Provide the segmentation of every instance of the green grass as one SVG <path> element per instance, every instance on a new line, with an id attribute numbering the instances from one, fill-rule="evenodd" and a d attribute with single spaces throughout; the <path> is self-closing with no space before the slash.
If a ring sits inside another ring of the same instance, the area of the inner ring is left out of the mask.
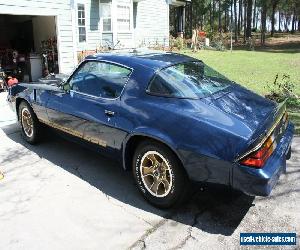
<path id="1" fill-rule="evenodd" d="M 253 51 L 237 50 L 232 52 L 228 51 L 223 52 L 207 50 L 202 50 L 195 53 L 188 51 L 184 51 L 183 53 L 202 60 L 207 64 L 234 81 L 262 95 L 266 94 L 268 92 L 267 85 L 273 83 L 275 78 L 276 74 L 280 74 L 281 77 L 284 74 L 290 75 L 291 80 L 295 86 L 295 93 L 300 96 L 300 49 L 298 53 L 287 53 L 275 51 Z"/>
<path id="2" fill-rule="evenodd" d="M 251 90 L 261 95 L 264 95 L 268 93 L 267 85 L 273 83 L 277 73 L 281 78 L 283 74 L 289 75 L 291 81 L 295 86 L 295 94 L 300 95 L 300 49 L 289 51 L 280 51 L 276 50 L 260 51 L 255 51 L 237 50 L 232 52 L 228 51 L 222 52 L 218 51 L 204 50 L 194 53 L 190 51 L 184 51 L 183 53 L 201 60 L 221 73 L 229 78 Z M 290 113 L 290 118 L 294 123 L 296 127 L 296 133 L 300 135 L 300 107 L 294 108 Z"/>

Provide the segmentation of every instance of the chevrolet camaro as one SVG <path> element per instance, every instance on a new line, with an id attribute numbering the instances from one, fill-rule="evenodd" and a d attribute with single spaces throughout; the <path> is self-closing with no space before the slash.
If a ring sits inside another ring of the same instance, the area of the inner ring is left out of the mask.
<path id="1" fill-rule="evenodd" d="M 103 154 L 119 161 L 125 170 L 131 170 L 140 191 L 149 202 L 158 207 L 170 207 L 184 200 L 190 181 L 215 183 L 226 185 L 250 195 L 267 196 L 278 181 L 279 177 L 286 169 L 286 161 L 290 156 L 294 126 L 288 119 L 285 104 L 278 104 L 248 90 L 222 75 L 201 61 L 184 55 L 164 52 L 124 53 L 104 53 L 88 56 L 64 82 L 47 81 L 32 83 L 22 83 L 10 88 L 7 100 L 16 112 L 24 139 L 31 144 L 37 143 L 41 138 L 45 127 L 51 127 L 98 150 Z"/>

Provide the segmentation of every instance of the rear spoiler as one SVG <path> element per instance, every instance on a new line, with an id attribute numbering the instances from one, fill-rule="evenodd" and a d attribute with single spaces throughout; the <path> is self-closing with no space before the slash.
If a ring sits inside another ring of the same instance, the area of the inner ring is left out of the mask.
<path id="1" fill-rule="evenodd" d="M 25 90 L 25 89 L 36 90 L 44 90 L 57 91 L 61 91 L 61 87 L 60 87 L 56 85 L 52 85 L 40 82 L 32 82 L 30 83 L 22 83 L 12 86 L 9 90 L 9 95 L 14 96 L 15 96 L 19 93 Z"/>
<path id="2" fill-rule="evenodd" d="M 266 129 L 264 133 L 259 136 L 258 137 L 252 144 L 252 146 L 250 146 L 250 150 L 249 150 L 244 153 L 240 155 L 236 158 L 235 162 L 237 162 L 241 160 L 257 150 L 262 147 L 262 146 L 271 135 L 275 129 L 281 121 L 283 117 L 286 112 L 286 103 L 287 99 L 285 99 L 285 100 L 277 105 L 277 107 L 274 111 L 272 117 L 275 122 L 272 124 L 270 128 Z"/>

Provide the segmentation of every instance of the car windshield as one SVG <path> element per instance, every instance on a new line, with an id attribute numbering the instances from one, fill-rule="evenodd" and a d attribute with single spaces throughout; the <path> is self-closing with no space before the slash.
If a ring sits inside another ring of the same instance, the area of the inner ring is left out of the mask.
<path id="1" fill-rule="evenodd" d="M 202 62 L 198 61 L 194 61 L 192 62 L 187 62 L 174 65 L 163 69 L 164 70 L 159 71 L 151 82 L 148 88 L 148 92 L 153 94 L 172 97 L 185 98 L 201 98 L 209 96 L 217 92 L 225 89 L 230 86 L 232 82 L 224 76 Z"/>

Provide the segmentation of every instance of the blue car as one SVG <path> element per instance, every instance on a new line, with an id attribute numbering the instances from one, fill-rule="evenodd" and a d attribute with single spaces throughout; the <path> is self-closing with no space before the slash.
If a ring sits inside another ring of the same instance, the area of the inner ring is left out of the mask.
<path id="1" fill-rule="evenodd" d="M 181 203 L 186 196 L 190 181 L 217 183 L 226 185 L 250 195 L 268 196 L 282 174 L 286 169 L 286 160 L 291 156 L 291 143 L 295 126 L 288 120 L 285 104 L 277 104 L 244 88 L 225 77 L 199 60 L 183 55 L 172 53 L 126 53 L 106 53 L 89 56 L 80 64 L 67 80 L 57 84 L 51 82 L 20 84 L 11 88 L 8 97 L 8 101 L 17 114 L 23 137 L 30 144 L 38 143 L 46 126 L 51 127 L 80 142 L 84 142 L 105 155 L 119 161 L 125 170 L 131 170 L 140 191 L 149 202 L 158 207 L 165 208 Z"/>

